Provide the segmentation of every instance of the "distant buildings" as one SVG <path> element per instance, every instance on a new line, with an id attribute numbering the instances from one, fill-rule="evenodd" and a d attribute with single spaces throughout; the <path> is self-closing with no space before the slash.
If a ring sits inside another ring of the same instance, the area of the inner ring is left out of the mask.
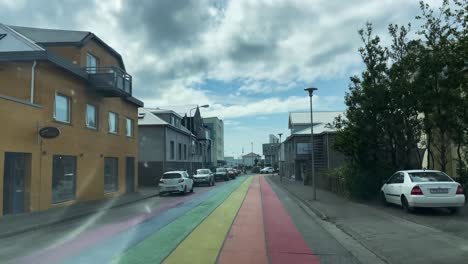
<path id="1" fill-rule="evenodd" d="M 242 166 L 243 163 L 242 159 L 237 159 L 234 157 L 230 157 L 226 156 L 225 158 L 224 156 L 226 164 L 224 164 L 228 167 L 235 167 Z"/>
<path id="2" fill-rule="evenodd" d="M 202 118 L 205 124 L 210 130 L 210 138 L 212 142 L 212 153 L 213 161 L 217 166 L 221 166 L 225 164 L 224 157 L 224 124 L 222 120 L 216 117 L 210 117 L 208 118 Z"/>
<path id="3" fill-rule="evenodd" d="M 288 127 L 292 133 L 281 144 L 279 158 L 281 165 L 280 171 L 283 176 L 294 178 L 299 181 L 305 181 L 306 185 L 308 182 L 308 177 L 311 173 L 311 145 L 310 112 L 294 112 L 289 114 Z M 328 124 L 333 122 L 338 115 L 343 115 L 343 112 L 317 112 L 313 112 L 314 116 L 314 159 L 315 169 L 318 174 L 325 169 L 335 168 L 343 164 L 345 157 L 342 153 L 335 151 L 332 147 L 335 138 L 336 132 L 333 128 L 329 128 Z"/>
<path id="4" fill-rule="evenodd" d="M 255 161 L 256 159 L 259 163 L 261 160 L 261 155 L 251 152 L 251 153 L 246 154 L 242 156 L 242 163 L 246 166 L 253 166 L 255 165 Z"/>

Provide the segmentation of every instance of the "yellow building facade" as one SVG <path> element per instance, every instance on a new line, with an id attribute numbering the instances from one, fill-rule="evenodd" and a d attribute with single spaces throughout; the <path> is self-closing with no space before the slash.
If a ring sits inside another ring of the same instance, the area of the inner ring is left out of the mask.
<path id="1" fill-rule="evenodd" d="M 0 24 L 0 116 L 3 126 L 0 132 L 0 215 L 46 210 L 55 207 L 67 206 L 77 202 L 101 199 L 137 190 L 138 130 L 138 107 L 143 106 L 142 102 L 132 96 L 132 78 L 126 72 L 121 56 L 91 32 L 38 29 L 15 27 Z M 39 134 L 46 127 L 50 132 L 60 131 L 58 136 L 49 133 Z M 50 139 L 46 136 L 57 136 Z"/>

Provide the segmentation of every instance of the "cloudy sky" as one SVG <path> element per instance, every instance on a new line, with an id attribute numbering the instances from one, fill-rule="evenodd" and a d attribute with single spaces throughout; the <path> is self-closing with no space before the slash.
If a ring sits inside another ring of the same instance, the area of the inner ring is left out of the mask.
<path id="1" fill-rule="evenodd" d="M 377 33 L 384 33 L 388 24 L 413 22 L 418 10 L 418 1 L 414 0 L 240 0 L 143 0 L 136 1 L 112 0 L 48 0 L 46 6 L 44 1 L 26 0 L 0 0 L 0 22 L 13 25 L 92 31 L 122 54 L 128 72 L 134 76 L 134 96 L 145 102 L 146 107 L 186 104 L 209 104 L 211 108 L 201 111 L 204 116 L 219 116 L 225 120 L 225 152 L 227 156 L 240 155 L 243 149 L 250 151 L 250 142 L 254 142 L 254 151 L 261 154 L 261 143 L 268 142 L 268 134 L 288 133 L 287 124 L 288 111 L 308 110 L 308 98 L 303 88 L 313 85 L 319 88 L 314 99 L 314 110 L 344 110 L 344 96 L 347 89 L 349 76 L 359 73 L 362 67 L 357 49 L 361 45 L 357 32 L 368 20 L 375 24 Z M 431 0 L 430 4 L 437 5 L 441 1 Z"/>

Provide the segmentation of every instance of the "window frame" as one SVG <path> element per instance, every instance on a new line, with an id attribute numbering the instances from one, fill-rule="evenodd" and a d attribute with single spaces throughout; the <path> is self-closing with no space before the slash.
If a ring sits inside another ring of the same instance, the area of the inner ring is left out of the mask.
<path id="1" fill-rule="evenodd" d="M 98 130 L 99 128 L 99 115 L 98 108 L 96 105 L 87 103 L 85 109 L 85 124 L 86 128 L 93 130 Z M 94 107 L 94 113 L 95 123 L 95 127 L 89 126 L 88 123 L 88 106 Z"/>
<path id="2" fill-rule="evenodd" d="M 52 157 L 52 167 L 51 196 L 51 203 L 54 204 L 58 204 L 66 202 L 73 201 L 76 199 L 76 193 L 77 185 L 76 187 L 77 179 L 77 171 L 78 161 L 77 156 L 70 155 L 66 155 L 54 154 Z M 70 159 L 73 160 L 74 166 L 72 195 L 71 194 L 70 198 L 58 200 L 54 200 L 54 170 L 55 166 L 54 165 L 55 159 L 60 157 L 68 158 L 72 158 Z"/>
<path id="3" fill-rule="evenodd" d="M 183 146 L 184 150 L 184 160 L 187 160 L 187 144 L 184 144 L 184 148 Z"/>
<path id="4" fill-rule="evenodd" d="M 103 181 L 103 190 L 105 194 L 110 193 L 114 193 L 119 191 L 119 159 L 116 157 L 104 157 L 104 162 Z M 106 160 L 114 160 L 115 162 L 116 167 L 115 168 L 116 175 L 115 176 L 115 189 L 110 190 L 106 189 Z"/>
<path id="5" fill-rule="evenodd" d="M 99 58 L 90 52 L 86 52 L 86 64 L 87 72 L 90 73 L 94 74 L 97 73 L 97 69 L 99 66 L 100 62 Z M 88 69 L 92 67 L 93 66 L 89 66 L 88 63 L 88 59 L 89 57 L 93 58 L 95 60 L 95 64 L 94 69 L 90 70 Z"/>
<path id="6" fill-rule="evenodd" d="M 71 97 L 59 92 L 55 92 L 54 98 L 54 102 L 53 117 L 54 121 L 66 124 L 71 124 Z M 68 111 L 67 116 L 68 120 L 67 121 L 59 120 L 57 118 L 57 98 L 58 96 L 63 97 L 67 99 L 67 107 Z"/>
<path id="7" fill-rule="evenodd" d="M 119 118 L 118 114 L 114 112 L 110 111 L 108 113 L 108 133 L 116 135 L 118 135 L 119 131 L 119 121 L 118 123 Z M 110 120 L 111 114 L 114 114 L 115 116 L 115 132 L 110 130 L 111 128 L 111 122 L 110 124 L 111 118 Z"/>
<path id="8" fill-rule="evenodd" d="M 126 117 L 126 122 L 125 120 L 126 127 L 125 125 L 126 129 L 126 137 L 131 138 L 135 137 L 134 136 L 134 120 L 128 117 Z M 131 128 L 130 129 L 130 134 L 129 136 L 128 121 L 130 121 Z"/>
<path id="9" fill-rule="evenodd" d="M 178 153 L 177 157 L 178 155 L 178 160 L 182 160 L 182 143 L 178 143 Z"/>
<path id="10" fill-rule="evenodd" d="M 175 143 L 172 139 L 170 142 L 170 151 L 169 156 L 170 154 L 170 160 L 175 160 Z"/>

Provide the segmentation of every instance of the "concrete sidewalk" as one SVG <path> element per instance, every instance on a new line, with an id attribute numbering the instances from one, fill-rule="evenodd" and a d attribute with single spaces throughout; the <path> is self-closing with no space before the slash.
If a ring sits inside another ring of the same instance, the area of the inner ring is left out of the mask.
<path id="1" fill-rule="evenodd" d="M 428 259 L 432 263 L 465 263 L 468 258 L 468 240 L 440 230 L 410 221 L 372 206 L 352 201 L 323 190 L 317 189 L 317 200 L 313 201 L 312 186 L 305 186 L 300 182 L 296 182 L 285 179 L 280 183 L 278 175 L 268 176 L 271 181 L 288 192 L 306 205 L 317 215 L 326 220 L 350 236 L 376 255 L 383 261 L 389 263 L 428 263 Z"/>
<path id="2" fill-rule="evenodd" d="M 139 192 L 124 194 L 118 197 L 95 201 L 80 202 L 67 207 L 57 208 L 53 208 L 45 211 L 12 215 L 7 215 L 0 218 L 0 238 L 7 237 L 49 226 L 58 223 L 76 219 L 85 216 L 95 213 L 102 210 L 106 210 L 117 207 L 122 206 L 159 195 L 159 187 L 140 187 L 138 191 Z"/>

